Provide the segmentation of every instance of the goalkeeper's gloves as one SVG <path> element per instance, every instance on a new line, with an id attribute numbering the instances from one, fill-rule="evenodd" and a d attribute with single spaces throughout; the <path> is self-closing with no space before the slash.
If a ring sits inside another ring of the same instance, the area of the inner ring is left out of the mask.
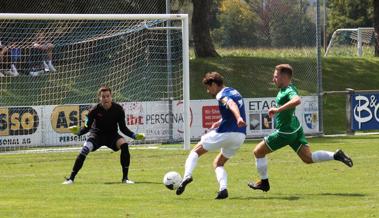
<path id="1" fill-rule="evenodd" d="M 141 133 L 136 133 L 134 138 L 137 140 L 141 140 L 145 139 L 145 134 Z"/>
<path id="2" fill-rule="evenodd" d="M 70 126 L 69 129 L 72 134 L 78 135 L 80 131 L 80 130 L 79 126 L 75 126 L 77 125 L 73 126 Z"/>

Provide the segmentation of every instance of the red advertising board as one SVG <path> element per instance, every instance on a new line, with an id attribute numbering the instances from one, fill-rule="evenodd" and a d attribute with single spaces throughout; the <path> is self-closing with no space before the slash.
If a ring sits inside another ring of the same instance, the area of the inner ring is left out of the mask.
<path id="1" fill-rule="evenodd" d="M 205 128 L 210 128 L 213 123 L 218 121 L 221 117 L 218 106 L 203 106 L 202 109 L 202 127 Z"/>

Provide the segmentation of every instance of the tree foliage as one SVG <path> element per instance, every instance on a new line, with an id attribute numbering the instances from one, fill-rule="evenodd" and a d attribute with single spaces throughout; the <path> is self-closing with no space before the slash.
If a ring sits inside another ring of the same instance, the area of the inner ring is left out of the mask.
<path id="1" fill-rule="evenodd" d="M 297 47 L 306 46 L 311 46 L 315 45 L 315 25 L 312 21 L 312 17 L 308 16 L 308 12 L 311 8 L 310 2 L 303 0 L 248 0 L 244 1 L 236 0 L 224 0 L 219 2 L 219 15 L 217 16 L 219 21 L 219 26 L 213 30 L 213 35 L 216 43 L 225 46 L 235 46 L 239 47 L 243 46 L 256 47 L 286 47 L 293 46 Z"/>
<path id="2" fill-rule="evenodd" d="M 267 10 L 269 11 L 264 13 L 271 13 L 270 29 L 269 29 L 271 41 L 271 46 L 278 47 L 284 47 L 293 46 L 297 47 L 306 46 L 315 46 L 315 23 L 312 22 L 310 17 L 307 16 L 307 10 L 309 9 L 310 5 L 308 1 L 296 0 L 291 1 L 272 1 L 271 5 L 265 7 L 267 8 L 262 8 L 263 11 Z"/>
<path id="3" fill-rule="evenodd" d="M 378 57 L 379 57 L 379 0 L 374 0 L 374 4 L 373 2 L 374 8 L 373 12 L 374 20 L 374 25 L 376 41 L 375 52 L 375 56 Z"/>
<path id="4" fill-rule="evenodd" d="M 328 8 L 329 12 L 328 17 L 328 32 L 331 33 L 340 28 L 346 28 L 369 27 L 373 27 L 373 0 L 328 0 Z"/>
<path id="5" fill-rule="evenodd" d="M 219 10 L 219 14 L 217 18 L 220 25 L 212 31 L 212 35 L 215 41 L 221 46 L 253 47 L 257 45 L 257 39 L 256 35 L 257 27 L 257 17 L 250 9 L 247 5 L 242 3 L 238 0 L 225 0 L 221 2 Z"/>
<path id="6" fill-rule="evenodd" d="M 213 40 L 217 45 L 225 47 L 286 47 L 293 46 L 298 47 L 315 45 L 315 16 L 309 16 L 309 12 L 315 9 L 310 0 L 171 0 L 180 4 L 189 2 L 193 4 L 192 32 L 195 48 L 195 55 L 203 57 L 218 56 L 213 44 Z M 137 0 L 88 0 L 84 1 L 74 0 L 57 1 L 53 0 L 41 0 L 37 1 L 25 0 L 0 0 L 0 13 L 165 13 L 165 1 Z M 328 33 L 332 34 L 337 28 L 375 27 L 377 41 L 379 41 L 379 0 L 328 0 Z M 377 53 L 379 56 L 379 46 L 377 46 Z"/>

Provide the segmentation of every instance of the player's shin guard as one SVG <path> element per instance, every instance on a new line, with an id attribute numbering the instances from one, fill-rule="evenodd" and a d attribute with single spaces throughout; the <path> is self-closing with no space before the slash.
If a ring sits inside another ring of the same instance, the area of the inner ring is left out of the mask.
<path id="1" fill-rule="evenodd" d="M 77 156 L 77 157 L 74 164 L 69 180 L 70 178 L 73 182 L 77 174 L 82 167 L 86 158 L 86 155 L 85 155 L 81 153 Z"/>
<path id="2" fill-rule="evenodd" d="M 128 174 L 130 162 L 130 154 L 129 150 L 128 145 L 129 144 L 125 143 L 121 145 L 120 161 L 122 168 L 123 176 L 122 181 L 127 180 L 128 180 Z"/>

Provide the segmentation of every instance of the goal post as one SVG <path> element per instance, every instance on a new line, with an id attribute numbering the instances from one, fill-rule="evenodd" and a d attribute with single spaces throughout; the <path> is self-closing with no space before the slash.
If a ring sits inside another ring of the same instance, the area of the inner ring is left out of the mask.
<path id="1" fill-rule="evenodd" d="M 374 34 L 375 36 L 374 28 L 370 27 L 361 27 L 357 28 L 344 28 L 338 29 L 334 31 L 325 52 L 325 56 L 331 55 L 344 56 L 356 56 L 361 57 L 365 54 L 367 55 L 371 54 L 374 55 L 374 50 L 375 42 Z"/>
<path id="2" fill-rule="evenodd" d="M 87 138 L 71 136 L 67 128 L 71 125 L 83 125 L 88 109 L 98 102 L 96 91 L 103 84 L 107 85 L 113 90 L 113 99 L 125 108 L 127 126 L 132 130 L 146 133 L 146 140 L 142 143 L 182 143 L 185 150 L 190 148 L 190 128 L 189 57 L 188 14 L 14 14 L 0 14 L 0 95 L 0 151 L 25 148 L 76 145 L 81 143 Z"/>

